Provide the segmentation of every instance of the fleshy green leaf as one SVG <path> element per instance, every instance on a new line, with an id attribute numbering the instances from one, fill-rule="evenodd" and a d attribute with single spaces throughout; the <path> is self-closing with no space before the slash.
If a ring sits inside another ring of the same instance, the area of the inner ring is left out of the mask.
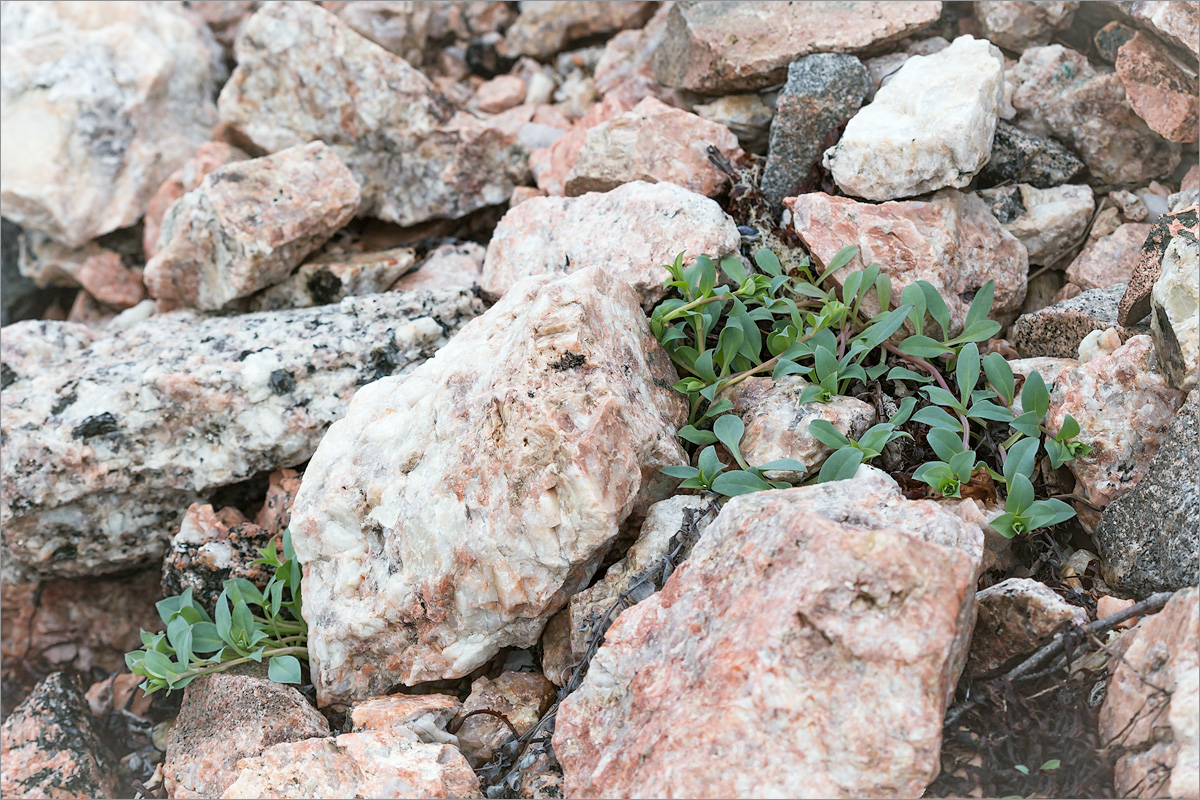
<path id="1" fill-rule="evenodd" d="M 1059 432 L 1055 437 L 1058 441 L 1063 442 L 1078 436 L 1081 431 L 1079 424 L 1071 415 L 1067 414 L 1061 427 Z"/>
<path id="2" fill-rule="evenodd" d="M 677 431 L 677 435 L 692 444 L 701 445 L 705 445 L 712 444 L 718 441 L 716 436 L 710 431 L 700 430 L 691 425 L 687 425 Z"/>
<path id="3" fill-rule="evenodd" d="M 973 342 L 964 346 L 959 352 L 956 365 L 955 377 L 957 386 L 959 390 L 959 396 L 964 406 L 969 402 L 970 395 L 978 381 L 981 363 L 977 345 Z"/>
<path id="4" fill-rule="evenodd" d="M 1022 475 L 1027 478 L 1033 474 L 1039 443 L 1038 438 L 1024 438 L 1012 445 L 1007 454 L 1003 469 L 1005 482 L 1011 487 L 1014 476 Z"/>
<path id="5" fill-rule="evenodd" d="M 744 424 L 740 418 L 733 414 L 728 414 L 717 419 L 713 425 L 713 432 L 729 452 L 740 462 L 739 444 L 745 429 Z"/>
<path id="6" fill-rule="evenodd" d="M 700 471 L 696 468 L 684 465 L 679 465 L 675 466 L 661 467 L 659 471 L 671 477 L 682 479 L 686 479 L 695 477 L 699 475 Z"/>
<path id="7" fill-rule="evenodd" d="M 844 447 L 831 454 L 823 465 L 818 477 L 818 482 L 823 483 L 848 479 L 854 476 L 863 459 L 863 453 L 855 447 Z"/>
<path id="8" fill-rule="evenodd" d="M 740 287 L 746 281 L 746 272 L 745 267 L 739 258 L 732 256 L 728 256 L 720 261 L 720 268 L 722 272 L 732 280 L 732 282 Z"/>
<path id="9" fill-rule="evenodd" d="M 849 439 L 827 420 L 818 418 L 811 421 L 809 425 L 809 433 L 820 442 L 833 449 L 838 450 L 851 444 Z"/>
<path id="10" fill-rule="evenodd" d="M 269 679 L 278 683 L 301 684 L 301 668 L 299 660 L 291 655 L 280 655 L 269 658 L 268 675 Z"/>
<path id="11" fill-rule="evenodd" d="M 989 280 L 977 291 L 965 318 L 964 329 L 970 329 L 973 324 L 986 320 L 992 308 L 995 284 L 993 280 Z"/>
<path id="12" fill-rule="evenodd" d="M 771 461 L 761 465 L 757 468 L 761 471 L 784 471 L 807 472 L 807 466 L 802 462 L 796 459 L 788 458 L 784 458 Z"/>
<path id="13" fill-rule="evenodd" d="M 713 491 L 726 496 L 736 496 L 771 489 L 772 487 L 764 480 L 749 472 L 741 470 L 733 470 L 721 474 L 714 479 L 712 485 Z"/>
<path id="14" fill-rule="evenodd" d="M 948 463 L 956 456 L 964 451 L 961 436 L 943 428 L 932 428 L 927 435 L 927 440 L 933 450 L 941 460 Z"/>
<path id="15" fill-rule="evenodd" d="M 926 281 L 920 280 L 915 283 L 920 287 L 925 299 L 928 313 L 941 328 L 943 341 L 950 339 L 950 317 L 948 309 L 938 290 Z"/>
<path id="16" fill-rule="evenodd" d="M 932 358 L 952 352 L 951 348 L 929 337 L 917 335 L 908 337 L 901 342 L 898 348 L 903 353 L 921 358 Z"/>
<path id="17" fill-rule="evenodd" d="M 1008 483 L 1008 496 L 1006 502 L 1006 511 L 1022 516 L 1026 510 L 1030 507 L 1034 500 L 1034 489 L 1028 477 L 1018 471 Z"/>
<path id="18" fill-rule="evenodd" d="M 1036 370 L 1029 373 L 1022 388 L 1021 397 L 1022 411 L 1033 411 L 1039 421 L 1046 415 L 1049 409 L 1049 392 L 1041 375 Z"/>
<path id="19" fill-rule="evenodd" d="M 759 269 L 768 274 L 774 276 L 778 276 L 782 274 L 782 266 L 778 258 L 774 252 L 767 248 L 763 248 L 754 253 L 754 260 Z"/>
<path id="20" fill-rule="evenodd" d="M 1031 529 L 1050 526 L 1068 520 L 1075 516 L 1075 509 L 1068 504 L 1060 500 L 1054 498 L 1033 502 L 1026 511 L 1025 515 L 1029 520 Z"/>
<path id="21" fill-rule="evenodd" d="M 938 406 L 927 406 L 917 411 L 912 417 L 912 420 L 933 427 L 962 433 L 963 428 L 960 422 Z"/>
<path id="22" fill-rule="evenodd" d="M 988 381 L 999 394 L 1006 404 L 1011 404 L 1015 396 L 1015 380 L 1010 366 L 1005 358 L 998 353 L 991 353 L 982 358 L 982 365 Z"/>

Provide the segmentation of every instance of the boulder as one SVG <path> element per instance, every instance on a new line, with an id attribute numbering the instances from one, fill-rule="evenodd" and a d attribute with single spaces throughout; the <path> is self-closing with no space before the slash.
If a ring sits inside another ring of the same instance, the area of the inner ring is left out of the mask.
<path id="1" fill-rule="evenodd" d="M 1083 289 L 1103 289 L 1130 281 L 1139 257 L 1141 249 L 1153 227 L 1147 223 L 1122 223 L 1110 234 L 1092 237 L 1067 268 L 1066 275 L 1068 281 Z"/>
<path id="2" fill-rule="evenodd" d="M 335 306 L 229 317 L 203 317 L 191 311 L 157 315 L 100 340 L 80 324 L 28 321 L 6 328 L 0 359 L 11 381 L 2 394 L 3 478 L 2 525 L 6 578 L 32 578 L 35 574 L 77 576 L 117 571 L 161 557 L 168 532 L 198 494 L 309 458 L 331 422 L 341 417 L 358 386 L 405 370 L 433 354 L 481 305 L 463 289 L 350 298 Z"/>
<path id="3" fill-rule="evenodd" d="M 1146 122 L 1150 129 L 1172 142 L 1195 142 L 1200 135 L 1197 130 L 1200 117 L 1200 103 L 1195 86 L 1195 75 L 1187 72 L 1176 63 L 1167 51 L 1144 33 L 1138 32 L 1132 39 L 1120 47 L 1116 63 L 1116 73 L 1124 86 L 1127 99 L 1132 109 Z"/>
<path id="4" fill-rule="evenodd" d="M 305 565 L 304 593 L 310 656 L 320 704 L 377 694 L 391 685 L 465 676 L 505 646 L 528 647 L 536 642 L 548 618 L 589 581 L 626 517 L 668 493 L 673 483 L 658 468 L 684 462 L 674 431 L 686 419 L 686 404 L 670 389 L 675 371 L 650 332 L 637 296 L 628 285 L 596 267 L 555 279 L 538 277 L 518 283 L 476 323 L 465 327 L 431 362 L 404 379 L 384 379 L 364 388 L 324 439 L 309 464 L 293 510 L 292 529 L 297 555 Z"/>
<path id="5" fill-rule="evenodd" d="M 981 190 L 978 195 L 986 202 L 1003 227 L 1025 245 L 1030 265 L 1054 265 L 1082 239 L 1088 229 L 1095 207 L 1092 190 L 1087 185 L 1065 185 L 1042 190 L 1027 184 L 1017 184 L 994 189 Z"/>
<path id="6" fill-rule="evenodd" d="M 1120 324 L 1127 325 L 1139 322 L 1150 313 L 1152 291 L 1162 272 L 1162 265 L 1165 254 L 1173 239 L 1180 236 L 1196 240 L 1200 227 L 1197 220 L 1197 208 L 1194 204 L 1161 216 L 1154 224 L 1146 238 L 1119 306 L 1118 317 Z"/>
<path id="7" fill-rule="evenodd" d="M 662 265 L 672 262 L 681 251 L 686 259 L 706 253 L 716 259 L 738 252 L 740 237 L 736 226 L 715 201 L 670 183 L 637 182 L 627 183 L 607 193 L 589 193 L 573 198 L 546 197 L 529 199 L 509 211 L 498 224 L 486 251 L 481 287 L 490 296 L 502 296 L 520 279 L 537 274 L 572 272 L 595 265 L 633 286 L 648 306 L 664 297 L 669 273 Z"/>
<path id="8" fill-rule="evenodd" d="M 977 186 L 984 188 L 1000 185 L 1017 184 L 1028 184 L 1036 188 L 1046 189 L 1066 183 L 1084 169 L 1084 164 L 1069 151 L 1055 140 L 1033 135 L 1003 120 L 998 120 L 990 155 L 987 163 L 976 176 Z"/>
<path id="9" fill-rule="evenodd" d="M 284 280 L 246 299 L 243 306 L 247 312 L 266 311 L 334 304 L 348 297 L 367 295 L 387 291 L 416 265 L 415 252 L 410 248 L 398 247 L 376 252 L 334 252 L 310 258 Z M 424 288 L 444 288 L 450 284 L 443 284 Z"/>
<path id="10" fill-rule="evenodd" d="M 1182 231 L 1171 239 L 1162 257 L 1160 274 L 1151 292 L 1150 324 L 1156 352 L 1160 366 L 1172 386 L 1183 391 L 1189 391 L 1197 386 L 1197 375 L 1200 370 L 1200 246 L 1195 236 L 1186 231 Z"/>
<path id="11" fill-rule="evenodd" d="M 981 0 L 975 4 L 975 17 L 981 36 L 1008 50 L 1020 52 L 1029 47 L 1048 44 L 1057 31 L 1070 26 L 1079 3 L 1068 0 L 1044 0 L 1040 2 L 1027 2 L 1020 0 Z"/>
<path id="12" fill-rule="evenodd" d="M 536 0 L 522 3 L 516 20 L 505 30 L 503 39 L 498 49 L 507 57 L 530 56 L 544 61 L 550 60 L 572 42 L 629 28 L 640 28 L 656 10 L 658 3 L 641 0 L 617 0 L 613 2 L 597 2 L 593 0 Z"/>
<path id="13" fill-rule="evenodd" d="M 268 3 L 248 21 L 239 43 L 238 66 L 220 93 L 219 106 L 222 123 L 260 148 L 270 153 L 320 139 L 332 148 L 363 189 L 359 213 L 407 226 L 436 218 L 459 218 L 486 206 L 504 203 L 527 174 L 525 149 L 513 137 L 453 107 L 416 68 L 354 32 L 334 15 L 311 3 Z"/>
<path id="14" fill-rule="evenodd" d="M 788 64 L 806 55 L 823 52 L 870 54 L 932 25 L 941 15 L 941 2 L 791 3 L 784 5 L 761 1 L 709 3 L 692 1 L 675 3 L 667 15 L 666 31 L 651 64 L 660 83 L 713 96 L 763 88 L 784 82 Z"/>
<path id="15" fill-rule="evenodd" d="M 1086 609 L 1069 604 L 1043 583 L 1025 578 L 1010 578 L 977 592 L 978 617 L 975 625 L 967 666 L 968 673 L 978 676 L 1001 669 L 1018 656 L 1031 655 L 1052 636 L 1070 624 L 1084 625 L 1089 621 Z"/>
<path id="16" fill-rule="evenodd" d="M 192 157 L 168 177 L 151 198 L 143 222 L 143 251 L 147 258 L 153 257 L 157 252 L 163 219 L 172 205 L 186 194 L 198 188 L 208 174 L 230 163 L 251 158 L 245 152 L 227 143 L 211 141 L 202 143 Z"/>
<path id="17" fill-rule="evenodd" d="M 823 163 L 837 184 L 845 193 L 877 202 L 909 197 L 948 187 L 965 187 L 986 163 L 991 152 L 996 124 L 1004 101 L 1004 62 L 999 50 L 986 41 L 962 35 L 948 47 L 930 56 L 911 56 L 891 80 L 878 91 L 873 102 L 852 117 L 838 143 L 826 152 Z"/>
<path id="18" fill-rule="evenodd" d="M 228 164 L 209 173 L 198 187 L 175 202 L 164 216 L 157 254 L 146 264 L 145 281 L 150 293 L 168 308 L 190 307 L 212 310 L 284 280 L 304 258 L 319 247 L 354 216 L 360 201 L 359 187 L 351 173 L 330 147 L 319 141 L 286 149 L 271 156 Z"/>
<path id="19" fill-rule="evenodd" d="M 919 796 L 938 773 L 943 717 L 964 662 L 974 613 L 973 592 L 983 548 L 983 532 L 929 501 L 907 501 L 888 475 L 864 466 L 854 480 L 758 493 L 732 498 L 661 591 L 624 612 L 610 629 L 580 688 L 558 706 L 553 746 L 565 774 L 564 795 L 572 797 Z"/>
<path id="20" fill-rule="evenodd" d="M 540 673 L 506 671 L 493 680 L 483 676 L 472 682 L 470 696 L 464 701 L 457 719 L 461 722 L 456 732 L 458 747 L 473 767 L 478 768 L 490 761 L 503 743 L 513 735 L 522 736 L 532 729 L 557 698 L 554 685 Z"/>
<path id="21" fill-rule="evenodd" d="M 1117 306 L 1125 290 L 1125 284 L 1117 284 L 1108 288 L 1087 290 L 1075 296 L 1030 313 L 1023 314 L 1013 324 L 1008 338 L 1023 358 L 1040 357 L 1073 358 L 1077 356 L 1081 342 L 1092 332 L 1117 328 L 1122 338 L 1150 332 L 1146 326 L 1138 326 L 1132 329 L 1121 328 L 1117 322 Z"/>
<path id="22" fill-rule="evenodd" d="M 5 78 L 0 103 L 5 134 L 2 150 L 0 206 L 5 217 L 27 229 L 42 232 L 73 248 L 98 236 L 136 223 L 145 213 L 152 194 L 207 139 L 217 116 L 212 97 L 220 77 L 217 44 L 206 29 L 193 23 L 181 5 L 132 2 L 37 3 L 21 2 L 6 4 L 1 54 Z"/>

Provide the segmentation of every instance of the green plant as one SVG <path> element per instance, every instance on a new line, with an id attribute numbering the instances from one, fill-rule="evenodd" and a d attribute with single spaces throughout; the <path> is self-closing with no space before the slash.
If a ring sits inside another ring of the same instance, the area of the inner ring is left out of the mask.
<path id="1" fill-rule="evenodd" d="M 796 459 L 779 459 L 757 467 L 750 466 L 740 453 L 739 445 L 744 432 L 744 422 L 734 415 L 725 415 L 716 420 L 711 431 L 698 430 L 690 426 L 680 431 L 680 435 L 694 444 L 707 445 L 699 454 L 697 467 L 677 466 L 662 468 L 665 474 L 682 479 L 681 488 L 703 489 L 728 496 L 734 496 L 774 488 L 786 488 L 792 485 L 788 481 L 768 480 L 763 472 L 770 470 L 804 472 L 808 468 Z M 714 444 L 719 440 L 741 469 L 730 470 L 718 459 Z"/>
<path id="2" fill-rule="evenodd" d="M 282 561 L 274 541 L 260 551 L 261 557 L 252 563 L 274 567 L 274 574 L 261 592 L 253 583 L 243 579 L 226 580 L 212 616 L 194 599 L 190 588 L 179 595 L 162 600 L 155 605 L 166 629 L 156 634 L 141 631 L 142 649 L 126 654 L 126 664 L 132 673 L 145 677 L 140 687 L 148 694 L 163 688 L 169 691 L 182 688 L 199 676 L 225 670 L 238 664 L 268 660 L 268 677 L 278 683 L 301 683 L 301 659 L 307 660 L 307 626 L 301 614 L 300 567 L 295 558 L 289 530 L 282 537 Z"/>

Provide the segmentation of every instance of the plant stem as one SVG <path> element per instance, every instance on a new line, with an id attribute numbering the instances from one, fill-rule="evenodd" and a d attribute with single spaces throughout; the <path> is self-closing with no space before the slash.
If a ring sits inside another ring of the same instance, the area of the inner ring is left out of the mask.
<path id="1" fill-rule="evenodd" d="M 204 675 L 222 671 L 234 666 L 256 660 L 246 656 L 213 664 L 199 669 L 189 670 L 175 677 L 179 678 Z M 267 658 L 284 655 L 297 655 L 308 661 L 308 652 L 305 646 L 290 646 L 288 647 L 264 650 L 262 657 Z"/>
<path id="2" fill-rule="evenodd" d="M 713 295 L 695 300 L 685 304 L 677 308 L 665 315 L 660 321 L 665 324 L 684 315 L 688 311 L 694 308 L 702 306 L 715 301 L 722 301 L 730 295 L 721 294 L 723 295 Z"/>

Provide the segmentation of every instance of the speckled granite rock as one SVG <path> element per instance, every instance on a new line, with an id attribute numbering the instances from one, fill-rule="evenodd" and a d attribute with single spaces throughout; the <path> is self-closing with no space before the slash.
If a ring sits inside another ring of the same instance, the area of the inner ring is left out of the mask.
<path id="1" fill-rule="evenodd" d="M 453 107 L 416 68 L 351 30 L 334 15 L 311 3 L 268 3 L 249 20 L 239 42 L 238 66 L 220 94 L 219 107 L 222 122 L 270 153 L 320 138 L 338 154 L 363 188 L 359 213 L 407 226 L 435 218 L 457 218 L 488 205 L 504 203 L 527 174 L 525 151 L 514 138 Z"/>
<path id="2" fill-rule="evenodd" d="M 563 195 L 565 182 L 574 165 L 580 151 L 585 144 L 588 130 L 633 107 L 619 97 L 613 95 L 593 105 L 582 118 L 576 121 L 567 132 L 548 147 L 534 150 L 529 157 L 530 169 L 539 189 L 551 195 Z"/>
<path id="3" fill-rule="evenodd" d="M 978 174 L 976 179 L 978 187 L 990 187 L 1002 184 L 1025 184 L 1044 189 L 1067 183 L 1084 169 L 1084 164 L 1062 145 L 1052 139 L 1035 136 L 1003 120 L 998 120 L 988 162 Z"/>
<path id="4" fill-rule="evenodd" d="M 1183 391 L 1189 391 L 1197 386 L 1197 374 L 1200 370 L 1200 246 L 1196 237 L 1187 232 L 1182 232 L 1170 241 L 1163 255 L 1160 274 L 1152 289 L 1150 323 L 1159 364 L 1171 385 Z"/>
<path id="5" fill-rule="evenodd" d="M 743 496 L 730 500 L 662 591 L 624 612 L 609 632 L 580 689 L 563 701 L 557 713 L 553 748 L 565 771 L 564 793 L 569 797 L 656 796 L 918 796 L 938 772 L 942 718 L 963 665 L 974 614 L 974 584 L 983 548 L 982 532 L 929 501 L 906 501 L 890 477 L 865 465 L 854 480 Z M 698 753 L 718 753 L 722 758 L 697 758 Z"/>
<path id="6" fill-rule="evenodd" d="M 1140 32 L 1120 48 L 1115 66 L 1117 74 L 1124 86 L 1129 104 L 1151 129 L 1169 141 L 1178 142 L 1195 142 L 1200 135 L 1197 130 L 1200 119 L 1200 100 L 1197 96 L 1194 71 L 1190 76 L 1152 37 Z"/>
<path id="7" fill-rule="evenodd" d="M 371 730 L 401 733 L 400 729 L 405 729 L 416 735 L 419 740 L 428 743 L 456 743 L 456 737 L 447 732 L 447 728 L 462 709 L 462 704 L 457 698 L 442 694 L 430 694 L 416 695 L 395 694 L 373 698 L 356 704 L 348 712 L 348 723 L 352 732 Z"/>
<path id="8" fill-rule="evenodd" d="M 5 5 L 2 59 L 5 78 L 0 99 L 4 127 L 0 203 L 4 216 L 30 230 L 41 231 L 70 246 L 78 246 L 102 234 L 137 223 L 160 184 L 207 138 L 217 115 L 211 98 L 220 75 L 217 44 L 205 28 L 194 24 L 180 5 L 131 2 L 81 3 L 16 2 Z"/>
<path id="9" fill-rule="evenodd" d="M 544 60 L 551 59 L 574 41 L 602 34 L 610 34 L 623 29 L 641 27 L 656 10 L 657 3 L 640 0 L 620 0 L 613 2 L 543 0 L 522 4 L 520 13 L 514 23 L 505 31 L 500 50 L 509 57 L 525 55 Z"/>
<path id="10" fill-rule="evenodd" d="M 1081 239 L 1088 227 L 1095 208 L 1095 202 L 1091 188 L 1085 185 L 1065 185 L 1047 189 L 1039 189 L 1027 184 L 1018 184 L 999 188 L 982 190 L 979 194 L 1005 229 L 1025 245 L 1030 265 L 1051 265 L 1060 260 Z"/>
<path id="11" fill-rule="evenodd" d="M 997 119 L 1004 102 L 1004 62 L 999 50 L 986 41 L 962 35 L 947 48 L 930 56 L 911 56 L 892 79 L 878 91 L 873 102 L 857 113 L 847 124 L 840 141 L 825 154 L 823 164 L 845 193 L 877 202 L 915 196 L 946 187 L 965 187 L 989 159 Z"/>
<path id="12" fill-rule="evenodd" d="M 676 2 L 668 15 L 666 32 L 652 62 L 655 73 L 661 84 L 716 95 L 765 87 L 784 82 L 787 65 L 803 56 L 821 52 L 868 53 L 880 50 L 933 24 L 941 16 L 941 2 L 795 3 L 780 5 L 769 2 Z"/>
<path id="13" fill-rule="evenodd" d="M 1069 623 L 1085 624 L 1089 621 L 1085 609 L 1070 605 L 1043 583 L 1025 578 L 1010 578 L 977 593 L 978 615 L 968 657 L 967 672 L 978 675 L 1000 669 L 1017 656 L 1030 655 L 1051 636 Z"/>
<path id="14" fill-rule="evenodd" d="M 347 297 L 366 295 L 387 291 L 416 265 L 415 252 L 410 248 L 393 248 L 377 252 L 337 253 L 317 256 L 306 261 L 292 274 L 281 282 L 245 299 L 245 311 L 267 311 L 336 303 Z M 412 285 L 403 288 L 441 288 L 428 284 L 423 287 Z M 443 288 L 452 284 L 444 283 Z"/>
<path id="15" fill-rule="evenodd" d="M 459 748 L 474 768 L 478 768 L 490 760 L 495 752 L 512 734 L 514 728 L 519 737 L 529 731 L 554 702 L 556 694 L 554 685 L 540 673 L 507 671 L 492 680 L 482 676 L 471 683 L 471 695 L 464 701 L 458 718 L 462 722 L 456 733 Z M 503 715 L 503 720 L 490 714 L 474 713 L 488 711 Z"/>
<path id="16" fill-rule="evenodd" d="M 705 253 L 717 259 L 738 251 L 740 237 L 735 224 L 713 200 L 669 183 L 634 182 L 605 193 L 589 193 L 576 198 L 533 198 L 510 210 L 500 221 L 488 246 L 481 287 L 492 296 L 501 296 L 520 279 L 534 274 L 572 272 L 594 265 L 633 285 L 648 306 L 665 296 L 664 284 L 670 274 L 662 267 L 682 251 L 687 259 Z"/>
<path id="17" fill-rule="evenodd" d="M 1158 591 L 1177 590 L 1200 582 L 1200 491 L 1194 478 L 1196 466 L 1200 461 L 1200 400 L 1194 391 L 1175 419 L 1161 435 L 1162 445 L 1150 463 L 1146 474 L 1129 493 L 1110 504 L 1101 516 L 1095 535 L 1103 561 L 1104 577 L 1111 586 L 1139 597 Z"/>
<path id="18" fill-rule="evenodd" d="M 405 60 L 411 65 L 418 67 L 422 64 L 430 20 L 438 4 L 408 0 L 357 0 L 340 4 L 335 13 L 354 31 Z"/>
<path id="19" fill-rule="evenodd" d="M 778 97 L 776 112 L 770 123 L 770 138 L 767 162 L 763 168 L 761 187 L 769 203 L 779 214 L 784 199 L 819 187 L 819 166 L 825 150 L 836 142 L 836 138 L 844 125 L 859 109 L 871 88 L 870 74 L 858 58 L 847 54 L 821 53 L 804 57 L 789 65 L 786 83 Z"/>
<path id="20" fill-rule="evenodd" d="M 172 798 L 219 798 L 238 774 L 239 760 L 257 756 L 272 745 L 329 735 L 329 727 L 324 717 L 294 688 L 268 680 L 265 676 L 265 665 L 250 665 L 250 674 L 219 673 L 198 678 L 186 687 L 182 706 L 169 734 L 163 770 L 164 786 Z"/>
<path id="21" fill-rule="evenodd" d="M 117 796 L 117 772 L 115 760 L 104 743 L 105 730 L 93 720 L 82 689 L 75 679 L 59 671 L 41 681 L 30 696 L 5 720 L 0 730 L 0 792 L 6 797 L 87 798 Z"/>
<path id="22" fill-rule="evenodd" d="M 1057 0 L 1030 2 L 1007 0 L 979 0 L 974 10 L 981 36 L 1006 49 L 1019 52 L 1031 46 L 1048 44 L 1057 31 L 1070 26 L 1079 3 L 1068 0 L 1063 1 Z"/>
<path id="23" fill-rule="evenodd" d="M 559 278 L 523 280 L 474 324 L 467 325 L 434 359 L 405 379 L 381 380 L 359 392 L 343 420 L 330 429 L 309 464 L 293 512 L 292 529 L 297 555 L 305 565 L 305 613 L 310 625 L 309 647 L 320 704 L 370 695 L 391 686 L 466 675 L 505 646 L 529 647 L 536 641 L 548 617 L 585 586 L 627 515 L 666 495 L 673 483 L 657 470 L 684 457 L 673 433 L 687 414 L 680 396 L 672 392 L 673 368 L 651 334 L 633 290 L 597 267 Z M 482 453 L 505 467 L 492 469 L 479 462 Z"/>
<path id="24" fill-rule="evenodd" d="M 1080 343 L 1092 332 L 1118 328 L 1118 333 L 1125 338 L 1133 335 L 1150 333 L 1146 325 L 1135 326 L 1131 329 L 1121 328 L 1117 322 L 1117 306 L 1126 289 L 1123 283 L 1101 289 L 1092 289 L 1034 312 L 1022 315 L 1014 323 L 1008 337 L 1023 358 L 1039 357 L 1073 358 L 1077 356 Z"/>
<path id="25" fill-rule="evenodd" d="M 1151 130 L 1129 105 L 1122 82 L 1110 69 L 1093 67 L 1082 54 L 1056 44 L 1026 49 L 1011 76 L 1015 87 L 1011 102 L 1019 113 L 1015 124 L 1038 135 L 1052 135 L 1070 147 L 1090 169 L 1096 184 L 1133 184 L 1170 175 L 1180 162 L 1180 146 L 1165 140 Z"/>
<path id="26" fill-rule="evenodd" d="M 146 264 L 145 281 L 152 295 L 168 308 L 191 307 L 215 311 L 229 302 L 283 281 L 306 256 L 319 247 L 354 216 L 360 201 L 359 187 L 350 171 L 324 142 L 312 142 L 261 158 L 230 163 L 209 173 L 197 188 L 175 202 L 164 216 L 157 254 Z"/>
<path id="27" fill-rule="evenodd" d="M 249 155 L 226 142 L 210 142 L 202 143 L 192 157 L 168 177 L 151 198 L 143 222 L 143 249 L 146 257 L 151 258 L 156 254 L 161 233 L 163 218 L 172 205 L 186 194 L 197 188 L 209 173 L 227 164 L 248 159 Z"/>
<path id="28" fill-rule="evenodd" d="M 639 102 L 637 106 L 589 129 L 564 184 L 564 194 L 574 197 L 589 192 L 605 192 L 634 181 L 671 183 L 702 195 L 717 196 L 728 187 L 729 177 L 712 163 L 707 153 L 712 147 L 733 163 L 744 161 L 745 155 L 732 132 L 726 127 L 665 104 L 655 98 L 648 97 Z"/>
<path id="29" fill-rule="evenodd" d="M 508 28 L 517 16 L 516 11 L 506 3 L 497 3 L 490 0 L 438 0 L 432 3 L 432 12 L 427 31 L 429 39 L 440 41 L 449 39 L 468 40 Z"/>
<path id="30" fill-rule="evenodd" d="M 197 495 L 263 471 L 302 462 L 310 456 L 330 423 L 340 417 L 360 385 L 404 370 L 432 355 L 463 322 L 478 313 L 480 302 L 465 291 L 446 290 L 430 293 L 394 293 L 347 299 L 337 306 L 209 319 L 190 311 L 159 315 L 100 340 L 78 325 L 29 321 L 6 328 L 0 359 L 12 381 L 2 394 L 3 503 L 0 507 L 6 576 L 31 578 L 36 573 L 76 576 L 114 571 L 158 558 L 164 550 L 167 532 Z"/>
<path id="31" fill-rule="evenodd" d="M 1197 734 L 1200 725 L 1200 597 L 1195 587 L 1178 592 L 1161 611 L 1141 624 L 1114 671 L 1100 715 L 1100 736 L 1121 748 L 1113 775 L 1118 796 L 1186 798 L 1200 796 L 1200 745 Z"/>
<path id="32" fill-rule="evenodd" d="M 1173 238 L 1177 236 L 1187 236 L 1196 239 L 1200 230 L 1197 219 L 1197 209 L 1195 205 L 1161 216 L 1154 225 L 1144 243 L 1118 310 L 1118 321 L 1123 325 L 1139 322 L 1151 312 L 1151 296 L 1154 285 L 1161 274 L 1163 257 Z"/>
<path id="33" fill-rule="evenodd" d="M 194 598 L 212 611 L 227 579 L 238 578 L 247 580 L 262 588 L 274 574 L 273 568 L 250 563 L 259 557 L 259 551 L 275 539 L 276 533 L 246 520 L 238 509 L 227 507 L 215 512 L 211 505 L 194 503 L 187 510 L 178 530 L 171 536 L 163 563 L 162 585 L 164 596 L 178 595 L 188 588 L 192 590 Z"/>
<path id="34" fill-rule="evenodd" d="M 851 244 L 860 248 L 860 254 L 832 278 L 839 283 L 845 274 L 876 262 L 891 278 L 894 298 L 906 287 L 921 278 L 938 288 L 950 311 L 952 330 L 960 330 L 973 294 L 990 279 L 995 281 L 994 317 L 1002 321 L 1010 319 L 1021 306 L 1026 292 L 1028 261 L 1024 246 L 1003 228 L 977 195 L 945 189 L 925 200 L 869 204 L 816 192 L 784 201 L 792 216 L 791 225 L 821 268 L 842 248 Z"/>
<path id="35" fill-rule="evenodd" d="M 1110 234 L 1091 238 L 1067 268 L 1066 274 L 1067 280 L 1083 289 L 1107 288 L 1130 281 L 1139 257 L 1143 244 L 1154 226 L 1148 223 L 1125 223 L 1120 225 Z"/>

